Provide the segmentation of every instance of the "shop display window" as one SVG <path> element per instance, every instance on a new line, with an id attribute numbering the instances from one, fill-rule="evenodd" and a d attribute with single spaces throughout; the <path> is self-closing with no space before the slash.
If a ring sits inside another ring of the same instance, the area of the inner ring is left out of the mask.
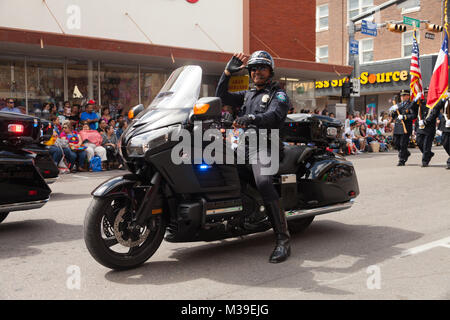
<path id="1" fill-rule="evenodd" d="M 42 110 L 43 105 L 46 103 L 52 103 L 58 106 L 58 109 L 62 109 L 64 98 L 64 60 L 57 61 L 27 60 L 27 83 L 28 105 L 29 113 L 32 114 L 38 110 Z"/>
<path id="2" fill-rule="evenodd" d="M 101 101 L 102 107 L 109 107 L 111 115 L 114 116 L 121 113 L 126 112 L 132 107 L 139 104 L 138 67 L 136 66 L 130 66 L 102 64 L 100 73 L 101 95 Z"/>
<path id="3" fill-rule="evenodd" d="M 84 106 L 89 99 L 93 99 L 98 101 L 98 63 L 93 61 L 89 61 L 69 60 L 67 63 L 67 72 L 68 94 L 68 99 L 72 104 L 78 104 Z"/>
<path id="4" fill-rule="evenodd" d="M 0 109 L 6 106 L 6 101 L 8 98 L 12 98 L 16 101 L 15 106 L 22 110 L 24 114 L 26 111 L 26 107 L 25 78 L 25 59 L 16 57 L 12 58 L 8 57 L 0 57 Z"/>
<path id="5" fill-rule="evenodd" d="M 145 107 L 149 106 L 152 101 L 163 86 L 169 75 L 162 73 L 157 73 L 145 70 L 146 69 L 141 69 L 140 79 L 141 89 L 141 102 Z"/>
<path id="6" fill-rule="evenodd" d="M 287 94 L 290 99 L 295 112 L 299 112 L 304 109 L 310 110 L 314 110 L 316 108 L 315 95 L 315 81 L 301 81 L 297 79 L 281 78 L 281 83 L 286 91 Z"/>

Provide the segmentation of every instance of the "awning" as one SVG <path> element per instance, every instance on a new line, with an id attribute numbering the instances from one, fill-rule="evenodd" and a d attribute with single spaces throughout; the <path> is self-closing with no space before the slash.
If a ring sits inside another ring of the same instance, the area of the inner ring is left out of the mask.
<path id="1" fill-rule="evenodd" d="M 70 35 L 9 28 L 0 28 L 1 54 L 11 54 L 31 56 L 54 57 L 66 57 L 75 59 L 101 61 L 100 62 L 133 65 L 139 64 L 157 71 L 159 70 L 168 72 L 180 66 L 192 64 L 201 66 L 206 74 L 217 75 L 221 74 L 232 53 L 218 52 L 131 42 Z M 284 77 L 301 80 L 330 80 L 350 75 L 353 68 L 346 66 L 327 64 L 306 61 L 275 58 L 276 78 Z"/>

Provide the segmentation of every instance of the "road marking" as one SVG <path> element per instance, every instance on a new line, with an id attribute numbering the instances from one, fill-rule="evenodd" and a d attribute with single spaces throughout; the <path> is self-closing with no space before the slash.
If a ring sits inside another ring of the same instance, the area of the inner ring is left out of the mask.
<path id="1" fill-rule="evenodd" d="M 403 251 L 403 252 L 399 257 L 401 258 L 407 256 L 416 254 L 424 252 L 432 249 L 438 247 L 442 247 L 450 249 L 450 237 L 448 237 L 443 239 L 432 242 L 419 246 Z"/>

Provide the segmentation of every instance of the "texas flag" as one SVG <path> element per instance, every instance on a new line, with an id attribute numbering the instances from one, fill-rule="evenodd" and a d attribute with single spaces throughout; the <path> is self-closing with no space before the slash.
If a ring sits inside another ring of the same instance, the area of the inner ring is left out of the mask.
<path id="1" fill-rule="evenodd" d="M 430 82 L 427 100 L 427 107 L 431 109 L 443 98 L 447 97 L 448 85 L 448 35 L 445 31 L 445 37 L 436 62 L 432 76 Z"/>

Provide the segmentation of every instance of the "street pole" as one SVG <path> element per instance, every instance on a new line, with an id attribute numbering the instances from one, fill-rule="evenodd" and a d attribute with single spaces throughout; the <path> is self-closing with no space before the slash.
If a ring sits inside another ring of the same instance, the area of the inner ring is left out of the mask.
<path id="1" fill-rule="evenodd" d="M 355 24 L 351 19 L 349 22 L 348 32 L 349 36 L 349 61 L 348 59 L 349 66 L 353 67 L 350 79 L 357 77 L 355 65 L 355 55 L 351 53 L 350 47 L 352 42 L 355 40 Z M 348 102 L 349 100 L 349 114 L 353 114 L 354 110 L 354 97 L 350 96 Z M 358 52 L 359 54 L 359 50 L 358 48 Z"/>
<path id="2" fill-rule="evenodd" d="M 358 55 L 354 55 L 350 53 L 350 45 L 355 39 L 355 31 L 356 33 L 355 23 L 363 19 L 372 15 L 376 12 L 387 8 L 393 5 L 400 4 L 409 0 L 390 0 L 383 3 L 382 4 L 362 13 L 350 19 L 349 20 L 348 34 L 349 36 L 349 66 L 352 66 L 353 68 L 351 75 L 351 79 L 359 77 L 359 47 L 358 50 Z M 355 105 L 354 101 L 354 97 L 350 96 L 349 101 L 349 112 L 351 115 L 354 111 Z"/>

